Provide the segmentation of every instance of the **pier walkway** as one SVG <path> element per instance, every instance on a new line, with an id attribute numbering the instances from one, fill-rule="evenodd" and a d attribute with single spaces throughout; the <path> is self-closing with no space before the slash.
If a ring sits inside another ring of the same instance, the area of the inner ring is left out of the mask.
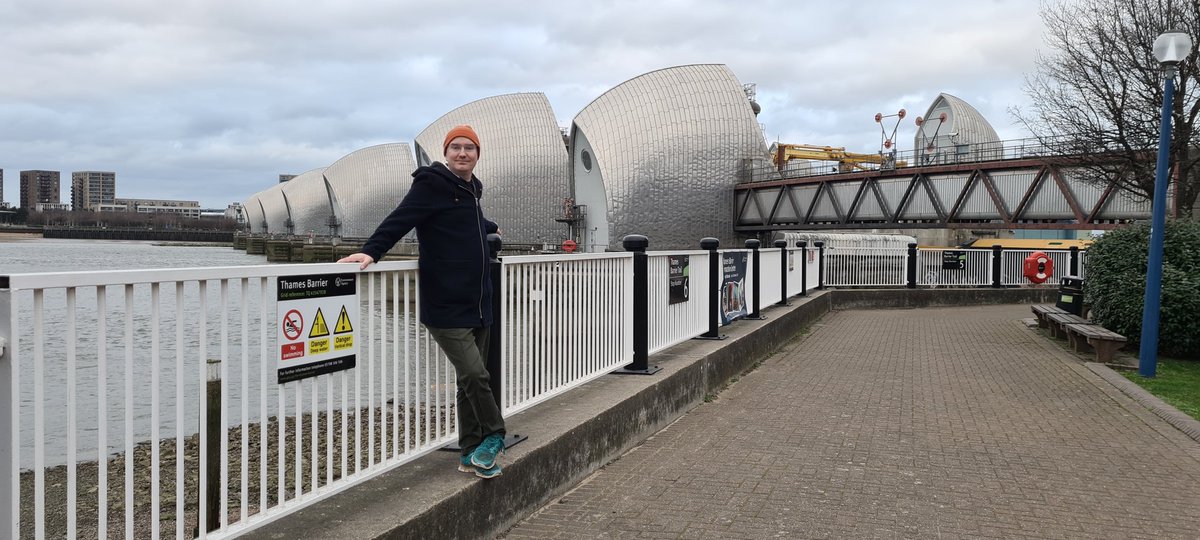
<path id="1" fill-rule="evenodd" d="M 829 312 L 803 337 L 789 343 L 752 371 L 503 534 L 507 538 L 944 538 L 967 537 L 1006 538 L 1198 538 L 1200 527 L 1200 444 L 1100 377 L 1107 369 L 1088 363 L 1021 323 L 1030 314 L 1027 304 L 890 310 L 850 310 Z"/>

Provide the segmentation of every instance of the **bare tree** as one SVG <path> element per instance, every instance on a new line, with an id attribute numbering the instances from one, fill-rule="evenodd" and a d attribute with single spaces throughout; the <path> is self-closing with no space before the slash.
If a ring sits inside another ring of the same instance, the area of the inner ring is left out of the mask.
<path id="1" fill-rule="evenodd" d="M 1032 109 L 1011 111 L 1043 144 L 1061 154 L 1076 156 L 1092 181 L 1106 186 L 1113 184 L 1149 198 L 1153 193 L 1163 91 L 1163 71 L 1150 50 L 1156 37 L 1168 28 L 1186 32 L 1195 40 L 1192 52 L 1178 68 L 1174 101 L 1170 173 L 1174 183 L 1175 208 L 1180 216 L 1191 216 L 1200 188 L 1199 152 L 1200 136 L 1195 126 L 1200 109 L 1200 53 L 1200 0 L 1066 0 L 1043 3 L 1041 14 L 1045 27 L 1044 40 L 1049 50 L 1037 58 L 1037 72 L 1026 77 L 1025 90 L 1032 100 Z"/>

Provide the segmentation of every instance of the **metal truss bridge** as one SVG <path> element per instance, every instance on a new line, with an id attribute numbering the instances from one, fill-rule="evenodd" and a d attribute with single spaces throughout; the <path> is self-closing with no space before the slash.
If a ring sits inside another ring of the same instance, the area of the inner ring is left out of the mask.
<path id="1" fill-rule="evenodd" d="M 1020 157 L 1005 159 L 994 160 L 807 176 L 738 184 L 735 188 L 736 231 L 745 233 L 801 229 L 925 228 L 1016 229 L 1112 229 L 1132 221 L 1150 218 L 1150 200 L 1110 184 L 1106 186 L 1084 180 L 1084 170 L 1066 165 L 1065 159 Z"/>

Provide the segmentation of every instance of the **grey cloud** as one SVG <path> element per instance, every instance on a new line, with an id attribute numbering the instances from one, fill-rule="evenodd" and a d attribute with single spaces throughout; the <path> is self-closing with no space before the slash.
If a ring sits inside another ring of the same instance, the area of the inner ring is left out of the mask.
<path id="1" fill-rule="evenodd" d="M 556 2 L 552 1 L 443 3 L 367 0 L 352 3 L 210 0 L 199 2 L 47 0 L 0 5 L 0 73 L 6 75 L 0 91 L 0 168 L 6 169 L 6 193 L 16 194 L 16 171 L 33 168 L 117 170 L 120 195 L 198 199 L 208 207 L 240 200 L 275 181 L 275 176 L 328 165 L 357 147 L 407 140 L 444 113 L 472 100 L 507 92 L 545 91 L 562 125 L 604 91 L 644 72 L 679 64 L 726 63 L 743 82 L 757 83 L 767 137 L 868 150 L 879 145 L 879 132 L 872 115 L 904 107 L 915 117 L 943 90 L 974 103 L 1003 136 L 1019 136 L 1004 111 L 1023 102 L 1021 79 L 1031 67 L 1040 29 L 1036 0 L 961 3 L 948 1 L 827 3 L 818 7 L 783 1 Z"/>

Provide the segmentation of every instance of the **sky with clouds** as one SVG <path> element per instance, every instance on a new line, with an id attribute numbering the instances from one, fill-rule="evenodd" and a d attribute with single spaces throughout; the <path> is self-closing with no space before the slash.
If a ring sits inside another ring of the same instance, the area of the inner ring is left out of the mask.
<path id="1" fill-rule="evenodd" d="M 725 63 L 743 83 L 755 83 L 767 141 L 843 146 L 852 151 L 878 152 L 881 131 L 873 115 L 908 110 L 897 134 L 901 151 L 911 150 L 914 124 L 941 91 L 955 95 L 977 107 L 1004 140 L 1029 136 L 1008 111 L 1028 103 L 1022 85 L 1042 46 L 1039 0 L 948 0 L 816 2 L 761 0 L 558 1 L 420 2 L 397 0 L 25 0 L 0 3 L 0 166 L 4 171 L 4 200 L 17 201 L 19 170 L 44 169 L 63 171 L 63 200 L 69 202 L 70 170 L 116 171 L 118 197 L 200 200 L 203 207 L 223 208 L 275 183 L 279 173 L 297 173 L 328 165 L 353 150 L 380 143 L 408 141 L 444 113 L 476 99 L 505 93 L 538 91 L 546 93 L 562 127 L 602 92 L 646 72 L 679 64 Z"/>

